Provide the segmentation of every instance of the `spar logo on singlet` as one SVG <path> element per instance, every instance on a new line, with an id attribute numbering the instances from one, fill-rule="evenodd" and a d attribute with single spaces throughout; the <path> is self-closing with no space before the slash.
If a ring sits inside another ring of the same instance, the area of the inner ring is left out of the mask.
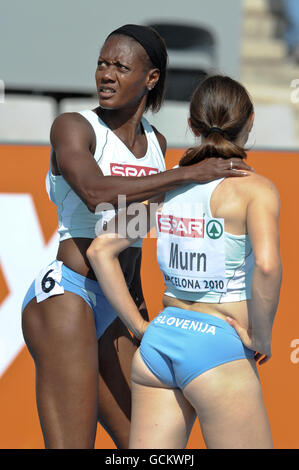
<path id="1" fill-rule="evenodd" d="M 158 229 L 160 233 L 166 233 L 177 236 L 182 237 L 200 238 L 204 238 L 204 229 L 205 223 L 204 219 L 200 219 L 181 217 L 177 217 L 173 215 L 162 214 L 158 214 L 157 217 Z"/>
<path id="2" fill-rule="evenodd" d="M 127 164 L 114 163 L 110 163 L 110 171 L 111 175 L 120 176 L 132 176 L 136 177 L 143 176 L 148 176 L 159 173 L 159 171 L 157 168 L 141 166 L 137 165 Z"/>

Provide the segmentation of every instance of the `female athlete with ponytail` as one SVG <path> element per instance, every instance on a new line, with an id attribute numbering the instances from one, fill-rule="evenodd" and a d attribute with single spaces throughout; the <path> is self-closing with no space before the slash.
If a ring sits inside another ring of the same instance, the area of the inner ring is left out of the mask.
<path id="1" fill-rule="evenodd" d="M 164 308 L 149 325 L 140 315 L 127 289 L 118 262 L 118 254 L 134 242 L 134 238 L 123 238 L 113 230 L 114 224 L 94 240 L 86 253 L 105 294 L 128 328 L 143 340 L 133 359 L 131 375 L 132 385 L 132 415 L 130 448 L 185 448 L 196 416 L 198 416 L 206 446 L 210 448 L 269 448 L 273 446 L 270 427 L 264 403 L 256 364 L 266 362 L 271 356 L 271 343 L 272 327 L 278 303 L 282 271 L 279 244 L 279 195 L 273 183 L 264 177 L 252 172 L 248 178 L 221 178 L 211 182 L 187 184 L 166 192 L 156 216 L 158 263 L 163 274 L 166 288 L 163 297 Z M 254 120 L 254 109 L 247 92 L 241 84 L 226 76 L 210 76 L 200 83 L 194 93 L 190 105 L 190 125 L 194 133 L 202 137 L 201 145 L 188 150 L 179 163 L 179 168 L 189 168 L 209 157 L 219 157 L 231 162 L 231 158 L 246 159 L 244 147 Z"/>

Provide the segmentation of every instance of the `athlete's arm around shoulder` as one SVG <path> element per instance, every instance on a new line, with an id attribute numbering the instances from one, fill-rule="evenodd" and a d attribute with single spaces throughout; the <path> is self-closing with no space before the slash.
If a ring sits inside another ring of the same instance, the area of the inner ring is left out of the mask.
<path id="1" fill-rule="evenodd" d="M 245 176 L 248 172 L 227 169 L 227 162 L 223 161 L 215 162 L 211 161 L 216 159 L 208 159 L 190 167 L 179 168 L 144 177 L 130 177 L 103 175 L 93 156 L 96 141 L 96 137 L 92 127 L 86 119 L 78 113 L 64 113 L 56 118 L 52 126 L 50 136 L 51 144 L 55 153 L 58 169 L 62 175 L 91 211 L 94 212 L 99 203 L 106 202 L 117 205 L 119 194 L 126 195 L 127 203 L 143 201 L 185 182 L 207 181 L 224 176 Z M 165 154 L 166 144 L 165 138 L 159 132 L 155 131 L 162 150 Z M 248 171 L 248 166 L 242 162 L 235 164 Z"/>

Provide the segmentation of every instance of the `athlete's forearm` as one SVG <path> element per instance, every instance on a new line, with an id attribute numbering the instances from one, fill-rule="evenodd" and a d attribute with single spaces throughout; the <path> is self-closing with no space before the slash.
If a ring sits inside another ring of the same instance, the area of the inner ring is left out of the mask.
<path id="1" fill-rule="evenodd" d="M 141 202 L 183 184 L 208 182 L 223 177 L 236 177 L 247 176 L 250 168 L 244 162 L 239 159 L 234 160 L 234 169 L 228 168 L 228 163 L 225 159 L 215 158 L 210 158 L 202 161 L 191 166 L 179 167 L 153 175 L 142 177 L 105 176 L 101 177 L 100 184 L 98 178 L 91 181 L 89 174 L 88 179 L 88 190 L 85 190 L 87 207 L 94 212 L 99 203 L 104 202 L 117 206 L 119 195 L 126 195 L 126 203 Z M 84 190 L 84 183 L 81 188 Z"/>
<path id="2" fill-rule="evenodd" d="M 128 289 L 117 258 L 112 259 L 108 259 L 105 255 L 102 260 L 100 256 L 93 267 L 95 271 L 98 280 L 106 297 L 122 321 L 136 338 L 141 339 L 144 332 L 146 323 L 134 301 Z"/>
<path id="3" fill-rule="evenodd" d="M 253 342 L 256 346 L 256 351 L 268 354 L 271 350 L 272 328 L 279 300 L 282 270 L 280 261 L 275 267 L 269 271 L 266 271 L 256 266 L 253 273 L 251 298 L 248 302 L 250 333 Z"/>
<path id="4" fill-rule="evenodd" d="M 127 205 L 133 202 L 142 202 L 158 194 L 174 188 L 191 180 L 191 175 L 190 168 L 178 168 L 170 170 L 153 175 L 142 177 L 105 176 L 101 178 L 101 184 L 95 184 L 93 188 L 89 186 L 85 199 L 88 204 L 89 209 L 94 212 L 100 203 L 108 203 L 116 207 L 118 203 L 120 195 L 125 196 Z"/>
<path id="5" fill-rule="evenodd" d="M 118 258 L 115 254 L 113 249 L 110 251 L 110 245 L 118 242 L 115 239 L 111 244 L 109 240 L 99 238 L 96 245 L 90 247 L 87 252 L 90 263 L 106 297 L 123 322 L 136 338 L 141 339 L 145 330 L 147 323 L 143 318 L 138 309 L 128 289 Z"/>
<path id="6" fill-rule="evenodd" d="M 99 169 L 94 167 L 94 161 L 90 161 L 86 158 L 86 164 L 82 166 L 81 153 L 78 158 L 71 158 L 71 165 L 67 159 L 67 165 L 60 164 L 60 169 L 61 173 L 68 183 L 87 206 L 91 212 L 95 212 L 99 204 L 108 203 L 117 208 L 119 195 L 126 196 L 126 203 L 141 202 L 167 191 L 180 185 L 190 183 L 201 183 L 210 181 L 224 177 L 236 177 L 247 176 L 250 169 L 245 163 L 239 159 L 233 163 L 235 169 L 231 169 L 227 160 L 219 158 L 209 158 L 202 161 L 191 166 L 179 167 L 156 174 L 147 176 L 118 176 L 104 175 Z"/>
<path id="7" fill-rule="evenodd" d="M 133 277 L 130 284 L 129 290 L 132 297 L 135 303 L 143 317 L 147 320 L 148 320 L 148 316 L 145 302 L 143 293 L 141 277 L 141 258 L 142 258 L 141 254 L 142 252 L 140 250 L 140 255 L 136 261 L 134 273 Z"/>

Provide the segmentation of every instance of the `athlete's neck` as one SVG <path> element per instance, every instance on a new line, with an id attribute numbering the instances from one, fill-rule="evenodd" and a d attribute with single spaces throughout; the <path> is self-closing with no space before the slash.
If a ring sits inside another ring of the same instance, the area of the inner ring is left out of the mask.
<path id="1" fill-rule="evenodd" d="M 98 115 L 113 132 L 123 141 L 129 146 L 133 146 L 137 136 L 143 133 L 143 129 L 141 125 L 141 120 L 144 110 L 144 105 L 140 106 L 129 108 L 113 110 L 105 109 L 99 107 L 95 110 Z"/>

